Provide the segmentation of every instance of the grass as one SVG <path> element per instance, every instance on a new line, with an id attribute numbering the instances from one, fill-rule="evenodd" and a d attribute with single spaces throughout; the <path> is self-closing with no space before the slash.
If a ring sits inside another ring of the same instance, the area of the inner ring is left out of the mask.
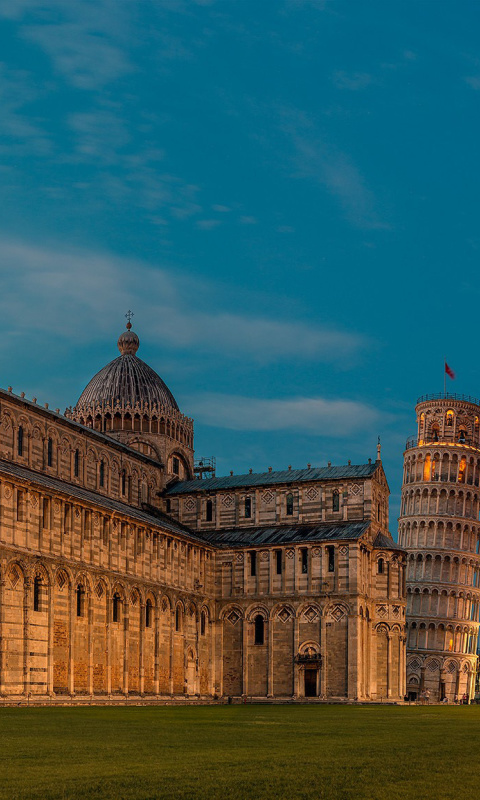
<path id="1" fill-rule="evenodd" d="M 244 800 L 248 798 L 303 800 L 407 800 L 460 800 L 477 795 L 480 785 L 478 762 L 480 750 L 480 706 L 440 707 L 322 706 L 277 706 L 26 708 L 0 710 L 0 800 L 91 800 L 152 800 L 156 798 L 187 800 Z"/>

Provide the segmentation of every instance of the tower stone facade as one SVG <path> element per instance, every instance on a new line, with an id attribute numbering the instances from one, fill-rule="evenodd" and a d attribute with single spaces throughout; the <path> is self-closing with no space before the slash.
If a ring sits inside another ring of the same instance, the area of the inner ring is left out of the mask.
<path id="1" fill-rule="evenodd" d="M 480 555 L 479 497 L 480 469 L 480 402 L 474 398 L 459 395 L 437 394 L 420 397 L 416 409 L 418 430 L 416 435 L 408 440 L 405 450 L 401 513 L 399 520 L 399 542 L 408 552 L 407 587 L 407 691 L 412 699 L 427 689 L 432 700 L 453 699 L 473 695 L 476 666 L 480 591 L 479 584 Z"/>

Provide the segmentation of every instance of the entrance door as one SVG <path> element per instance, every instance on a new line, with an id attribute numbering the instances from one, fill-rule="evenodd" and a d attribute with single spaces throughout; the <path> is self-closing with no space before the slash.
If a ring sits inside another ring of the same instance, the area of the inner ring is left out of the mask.
<path id="1" fill-rule="evenodd" d="M 305 683 L 305 697 L 317 697 L 317 669 L 304 669 Z"/>

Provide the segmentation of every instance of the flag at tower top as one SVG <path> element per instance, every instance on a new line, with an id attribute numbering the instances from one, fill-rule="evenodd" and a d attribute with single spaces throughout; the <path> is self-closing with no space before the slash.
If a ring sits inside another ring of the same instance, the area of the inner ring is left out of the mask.
<path id="1" fill-rule="evenodd" d="M 449 376 L 451 379 L 455 379 L 455 374 L 451 368 L 449 366 L 445 360 L 445 374 Z"/>

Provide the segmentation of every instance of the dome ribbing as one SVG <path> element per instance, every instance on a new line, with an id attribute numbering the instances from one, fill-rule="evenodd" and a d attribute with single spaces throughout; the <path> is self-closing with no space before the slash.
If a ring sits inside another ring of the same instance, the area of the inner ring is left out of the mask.
<path id="1" fill-rule="evenodd" d="M 112 408 L 118 405 L 124 408 L 129 407 L 152 408 L 169 408 L 178 412 L 178 406 L 171 392 L 157 373 L 144 362 L 135 355 L 139 345 L 139 338 L 127 327 L 127 331 L 119 336 L 118 345 L 121 355 L 101 369 L 91 380 L 83 391 L 76 404 L 76 409 L 103 407 L 108 406 Z"/>

